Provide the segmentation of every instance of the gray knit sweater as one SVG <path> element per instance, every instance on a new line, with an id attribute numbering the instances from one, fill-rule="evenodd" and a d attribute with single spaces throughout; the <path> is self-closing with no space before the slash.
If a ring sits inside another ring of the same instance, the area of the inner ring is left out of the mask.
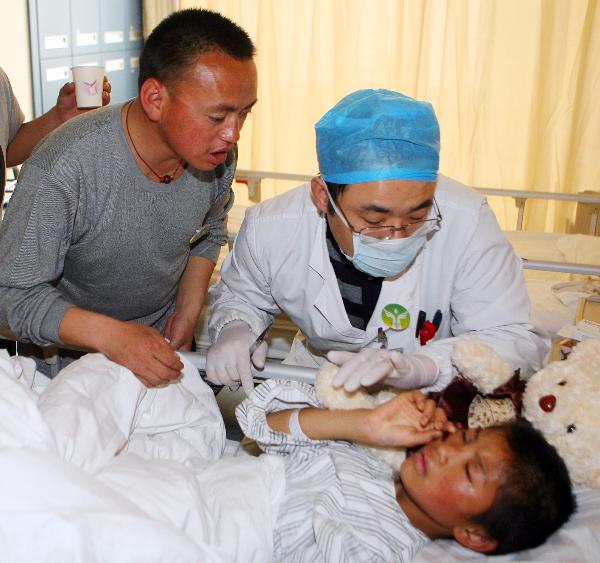
<path id="1" fill-rule="evenodd" d="M 140 172 L 127 145 L 120 119 L 121 104 L 94 111 L 70 121 L 55 131 L 42 142 L 22 170 L 17 187 L 0 227 L 0 325 L 10 328 L 21 340 L 43 345 L 59 342 L 58 327 L 66 310 L 74 305 L 122 320 L 131 320 L 162 329 L 174 307 L 177 286 L 190 254 L 216 261 L 220 246 L 226 244 L 226 214 L 234 199 L 231 188 L 236 162 L 232 151 L 224 164 L 209 172 L 189 168 L 175 181 L 167 185 L 151 182 Z M 190 238 L 204 225 L 210 225 L 209 234 L 190 247 Z"/>

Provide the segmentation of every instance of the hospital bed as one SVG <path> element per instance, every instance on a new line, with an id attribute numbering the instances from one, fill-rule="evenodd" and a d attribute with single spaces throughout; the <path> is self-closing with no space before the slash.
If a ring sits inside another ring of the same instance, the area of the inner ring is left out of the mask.
<path id="1" fill-rule="evenodd" d="M 528 285 L 537 317 L 545 313 L 543 325 L 554 334 L 563 322 L 572 322 L 576 309 L 558 300 L 554 286 L 558 283 L 580 283 L 582 278 L 576 276 L 592 276 L 600 280 L 600 238 L 589 235 L 562 235 L 554 233 L 527 233 L 521 230 L 523 215 L 520 210 L 517 230 L 507 233 L 507 237 L 523 261 Z M 543 546 L 527 552 L 509 556 L 494 557 L 493 561 L 600 561 L 600 491 L 586 488 L 577 488 L 579 510 L 569 523 Z M 278 360 L 284 358 L 296 328 L 286 318 L 277 318 L 270 338 L 269 359 L 265 370 L 256 376 L 290 379 L 311 382 L 314 378 L 314 370 L 281 364 Z M 428 545 L 416 556 L 415 562 L 426 563 L 444 561 L 482 561 L 486 558 L 464 549 L 452 542 L 439 540 Z M 256 178 L 274 177 L 266 173 L 252 173 L 240 170 L 237 178 L 247 181 L 251 199 L 259 198 L 260 184 Z M 229 226 L 232 243 L 246 209 L 235 205 L 230 214 Z M 206 350 L 209 344 L 207 335 L 205 314 L 197 332 L 199 350 Z M 201 372 L 205 366 L 205 355 L 191 352 L 188 357 Z M 575 200 L 600 207 L 600 197 L 585 196 Z M 301 182 L 308 180 L 308 176 L 285 175 L 285 179 Z M 524 209 L 524 196 L 537 197 L 539 193 L 518 192 Z M 575 294 L 580 287 L 574 286 L 562 291 Z M 596 231 L 597 211 L 592 225 L 592 232 Z M 480 190 L 490 195 L 500 195 L 489 190 Z M 516 197 L 514 193 L 501 194 L 508 197 Z"/>
<path id="2" fill-rule="evenodd" d="M 600 291 L 600 237 L 594 236 L 597 231 L 600 207 L 600 195 L 574 195 L 508 190 L 479 189 L 487 196 L 512 197 L 518 210 L 515 229 L 504 233 L 522 262 L 534 317 L 553 337 L 565 323 L 574 323 L 578 298 L 588 292 Z M 576 492 L 579 509 L 572 520 L 542 546 L 537 549 L 512 555 L 489 558 L 464 549 L 454 542 L 441 540 L 430 543 L 415 558 L 415 563 L 430 563 L 492 560 L 497 561 L 600 561 L 600 491 L 578 486 Z M 572 201 L 587 208 L 590 213 L 588 234 L 539 233 L 523 231 L 526 203 L 534 199 Z M 271 333 L 267 364 L 263 372 L 254 371 L 255 378 L 270 377 L 312 382 L 315 370 L 282 364 L 276 360 L 285 357 L 296 329 L 292 323 L 284 317 L 276 317 Z M 261 180 L 267 178 L 292 181 L 298 184 L 309 180 L 310 176 L 238 170 L 236 178 L 247 184 L 250 201 L 260 201 Z M 228 224 L 231 248 L 247 207 L 236 205 L 231 210 Z M 206 350 L 209 344 L 207 336 L 205 317 L 199 325 L 198 340 L 200 349 Z M 199 370 L 204 370 L 205 360 L 203 355 L 193 353 L 190 358 Z M 227 253 L 226 249 L 219 261 L 218 267 Z"/>
<path id="3" fill-rule="evenodd" d="M 437 540 L 428 544 L 420 550 L 413 563 L 437 563 L 441 562 L 458 563 L 465 561 L 491 561 L 495 562 L 510 561 L 565 562 L 596 562 L 600 560 L 600 490 L 579 486 L 575 490 L 578 506 L 578 510 L 568 523 L 564 526 L 543 545 L 535 549 L 514 554 L 489 558 L 466 549 L 449 540 Z M 266 377 L 301 381 L 310 383 L 314 381 L 315 369 L 285 365 L 273 360 L 267 362 L 263 371 L 254 371 L 255 378 L 262 378 Z M 197 353 L 186 353 L 185 356 L 202 372 L 205 367 L 205 357 Z M 229 455 L 240 455 L 230 444 Z"/>

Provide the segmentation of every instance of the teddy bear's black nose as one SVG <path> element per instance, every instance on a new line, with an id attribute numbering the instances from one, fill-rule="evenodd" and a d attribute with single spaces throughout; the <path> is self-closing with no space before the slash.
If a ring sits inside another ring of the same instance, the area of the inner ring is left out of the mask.
<path id="1" fill-rule="evenodd" d="M 556 397 L 553 395 L 545 395 L 540 398 L 539 401 L 540 408 L 545 412 L 552 412 L 555 407 L 556 403 Z"/>

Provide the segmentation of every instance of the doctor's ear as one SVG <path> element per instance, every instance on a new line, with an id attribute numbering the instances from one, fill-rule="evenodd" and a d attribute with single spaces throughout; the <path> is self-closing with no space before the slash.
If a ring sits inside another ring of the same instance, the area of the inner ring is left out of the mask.
<path id="1" fill-rule="evenodd" d="M 473 551 L 481 553 L 489 553 L 493 551 L 497 548 L 498 544 L 497 540 L 490 537 L 482 526 L 476 525 L 470 525 L 465 527 L 455 527 L 453 530 L 454 539 L 463 546 Z"/>
<path id="2" fill-rule="evenodd" d="M 325 215 L 328 213 L 328 208 L 329 202 L 326 185 L 324 181 L 321 177 L 317 176 L 312 178 L 311 183 L 311 192 L 316 204 L 318 209 Z"/>

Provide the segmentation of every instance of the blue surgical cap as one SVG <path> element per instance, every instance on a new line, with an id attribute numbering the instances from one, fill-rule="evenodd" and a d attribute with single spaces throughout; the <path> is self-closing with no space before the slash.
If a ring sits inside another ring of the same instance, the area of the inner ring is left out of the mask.
<path id="1" fill-rule="evenodd" d="M 321 176 L 326 181 L 341 184 L 347 184 L 396 179 L 428 182 L 437 180 L 440 147 L 438 122 L 431 104 L 419 101 L 393 91 L 381 89 L 375 90 L 367 89 L 354 92 L 342 99 L 319 120 L 315 126 L 318 162 Z"/>

